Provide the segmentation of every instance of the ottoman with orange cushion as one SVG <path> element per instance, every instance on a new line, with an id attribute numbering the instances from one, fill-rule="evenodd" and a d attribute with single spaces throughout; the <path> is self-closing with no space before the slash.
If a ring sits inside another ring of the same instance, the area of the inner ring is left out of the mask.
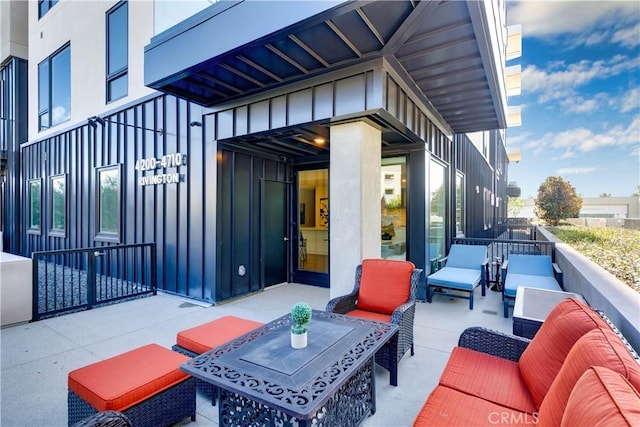
<path id="1" fill-rule="evenodd" d="M 171 348 L 175 351 L 191 357 L 193 357 L 206 352 L 263 325 L 262 323 L 234 316 L 228 315 L 189 329 L 178 332 L 176 339 L 176 344 Z M 209 397 L 214 405 L 217 392 L 217 388 L 213 385 L 202 380 L 196 378 L 196 386 Z"/>
<path id="2" fill-rule="evenodd" d="M 196 409 L 195 380 L 180 370 L 180 365 L 190 358 L 155 344 L 149 344 L 108 359 L 103 360 L 70 372 L 68 376 L 68 422 L 70 426 L 98 412 L 111 410 L 124 413 L 133 426 L 169 426 L 189 416 L 194 422 Z"/>

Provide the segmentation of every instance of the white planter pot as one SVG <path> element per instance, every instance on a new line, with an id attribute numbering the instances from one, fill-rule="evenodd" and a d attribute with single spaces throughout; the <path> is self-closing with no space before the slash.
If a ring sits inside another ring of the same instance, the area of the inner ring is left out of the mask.
<path id="1" fill-rule="evenodd" d="M 297 334 L 291 333 L 291 346 L 295 349 L 301 349 L 306 347 L 307 345 L 307 332 L 306 332 L 302 334 Z"/>

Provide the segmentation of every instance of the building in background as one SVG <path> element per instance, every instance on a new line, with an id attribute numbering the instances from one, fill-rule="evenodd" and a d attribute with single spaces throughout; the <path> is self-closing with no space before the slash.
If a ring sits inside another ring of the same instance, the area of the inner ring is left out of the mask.
<path id="1" fill-rule="evenodd" d="M 354 268 L 365 257 L 407 259 L 428 270 L 433 253 L 445 254 L 452 236 L 493 237 L 497 225 L 505 220 L 508 167 L 504 128 L 519 121 L 519 110 L 508 106 L 508 96 L 519 93 L 519 67 L 506 67 L 507 61 L 520 55 L 519 30 L 505 28 L 505 2 L 355 1 L 290 2 L 218 1 L 50 1 L 28 2 L 28 10 L 10 11 L 10 23 L 28 26 L 28 52 L 15 48 L 2 59 L 2 118 L 8 112 L 21 132 L 4 150 L 2 212 L 5 249 L 26 256 L 38 251 L 156 242 L 158 289 L 206 301 L 221 301 L 286 281 L 328 286 L 335 295 L 352 289 Z M 28 94 L 16 77 L 15 63 L 28 68 Z M 6 6 L 2 3 L 3 32 Z"/>

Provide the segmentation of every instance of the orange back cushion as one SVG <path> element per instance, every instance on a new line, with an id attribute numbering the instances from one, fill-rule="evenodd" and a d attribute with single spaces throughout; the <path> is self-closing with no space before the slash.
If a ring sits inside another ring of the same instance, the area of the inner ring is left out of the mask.
<path id="1" fill-rule="evenodd" d="M 554 307 L 531 342 L 523 353 L 519 361 L 520 372 L 532 396 L 535 405 L 539 408 L 567 355 L 577 340 L 587 332 L 598 327 L 608 327 L 598 314 L 584 303 L 575 299 L 565 299 Z"/>
<path id="2" fill-rule="evenodd" d="M 572 391 L 562 418 L 562 426 L 628 425 L 630 426 L 640 422 L 640 393 L 624 378 L 619 374 L 605 367 L 591 367 L 581 376 Z"/>
<path id="3" fill-rule="evenodd" d="M 359 310 L 372 311 L 387 314 L 392 314 L 395 309 L 409 300 L 411 287 L 411 274 L 415 268 L 414 264 L 408 261 L 402 261 L 378 259 L 365 259 L 362 263 L 362 272 L 358 299 L 356 306 Z"/>
<path id="4" fill-rule="evenodd" d="M 640 388 L 640 366 L 617 335 L 608 326 L 605 328 L 592 330 L 579 339 L 569 353 L 564 363 L 540 407 L 540 418 L 550 425 L 560 425 L 571 393 L 581 376 L 592 366 L 601 366 L 606 367 L 620 374 L 625 378 L 635 387 Z"/>

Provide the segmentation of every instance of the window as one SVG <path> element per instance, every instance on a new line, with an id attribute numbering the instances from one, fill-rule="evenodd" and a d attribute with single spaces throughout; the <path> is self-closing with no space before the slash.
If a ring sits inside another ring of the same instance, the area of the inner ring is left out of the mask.
<path id="1" fill-rule="evenodd" d="M 110 166 L 97 169 L 97 201 L 98 205 L 96 210 L 97 214 L 96 222 L 98 227 L 98 233 L 96 240 L 119 242 L 120 238 L 121 198 L 121 165 Z"/>
<path id="2" fill-rule="evenodd" d="M 446 200 L 447 189 L 446 182 L 447 170 L 446 166 L 432 159 L 430 163 L 429 180 L 429 204 L 430 208 L 429 229 L 430 234 L 429 259 L 432 260 L 445 254 L 446 236 L 445 222 L 447 217 Z"/>
<path id="3" fill-rule="evenodd" d="M 39 234 L 41 230 L 41 179 L 36 179 L 28 180 L 28 216 L 29 214 L 28 223 L 28 233 Z"/>
<path id="4" fill-rule="evenodd" d="M 38 73 L 39 125 L 39 130 L 45 130 L 70 119 L 71 101 L 70 51 L 70 46 L 67 45 L 48 58 L 41 62 L 38 67 Z"/>
<path id="5" fill-rule="evenodd" d="M 126 96 L 128 92 L 128 3 L 125 1 L 121 1 L 113 8 L 107 12 L 107 21 L 106 26 L 107 30 L 106 41 L 107 44 L 106 49 L 107 54 L 106 63 L 106 85 L 107 103 Z"/>
<path id="6" fill-rule="evenodd" d="M 456 234 L 457 237 L 464 237 L 465 219 L 464 213 L 465 207 L 465 203 L 464 199 L 465 195 L 464 190 L 464 177 L 461 173 L 457 173 L 456 176 Z"/>
<path id="7" fill-rule="evenodd" d="M 66 231 L 66 217 L 67 219 L 66 210 L 66 178 L 64 174 L 50 177 L 51 187 L 51 230 L 50 235 L 64 236 Z"/>
<path id="8" fill-rule="evenodd" d="M 406 156 L 399 157 L 383 158 L 381 162 L 381 174 L 382 194 L 380 195 L 381 203 L 381 256 L 387 259 L 406 260 L 406 244 L 407 238 L 406 234 L 407 222 L 407 173 Z"/>
<path id="9" fill-rule="evenodd" d="M 39 0 L 38 3 L 39 19 L 43 17 L 58 1 L 59 0 Z"/>

